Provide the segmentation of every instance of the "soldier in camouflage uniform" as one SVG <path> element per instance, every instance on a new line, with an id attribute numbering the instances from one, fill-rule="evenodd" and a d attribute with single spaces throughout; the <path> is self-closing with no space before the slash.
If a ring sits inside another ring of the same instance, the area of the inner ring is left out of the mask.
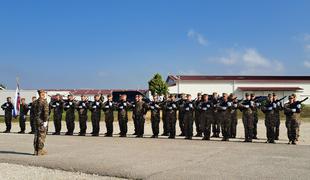
<path id="1" fill-rule="evenodd" d="M 245 141 L 243 142 L 252 142 L 253 137 L 254 121 L 254 112 L 256 108 L 255 109 L 255 104 L 253 100 L 249 94 L 247 92 L 245 95 L 245 100 L 243 101 L 239 104 L 239 108 L 242 113 L 242 120 L 244 127 L 245 137 Z"/>
<path id="2" fill-rule="evenodd" d="M 114 113 L 115 105 L 113 101 L 113 97 L 110 93 L 107 97 L 108 99 L 103 105 L 103 109 L 105 116 L 105 120 L 107 132 L 105 135 L 107 137 L 112 137 L 113 135 L 113 127 L 114 117 Z"/>
<path id="3" fill-rule="evenodd" d="M 232 102 L 228 101 L 228 94 L 224 93 L 223 92 L 223 96 L 218 106 L 218 114 L 221 124 L 222 135 L 223 135 L 222 141 L 229 141 L 230 133 L 231 118 L 231 114 Z"/>
<path id="4" fill-rule="evenodd" d="M 153 134 L 151 138 L 158 138 L 159 132 L 160 115 L 160 111 L 161 109 L 160 104 L 158 100 L 158 96 L 156 95 L 154 95 L 153 98 L 154 100 L 149 104 L 149 108 L 151 112 L 151 122 L 152 130 Z"/>
<path id="5" fill-rule="evenodd" d="M 21 131 L 17 132 L 20 134 L 24 134 L 26 129 L 26 116 L 28 112 L 28 106 L 25 102 L 25 98 L 21 98 L 20 111 L 19 119 L 19 123 Z"/>
<path id="6" fill-rule="evenodd" d="M 68 99 L 65 103 L 64 105 L 64 109 L 66 112 L 66 121 L 67 131 L 65 135 L 73 135 L 73 134 L 75 127 L 75 112 L 76 104 L 73 98 L 73 95 L 68 95 Z"/>
<path id="7" fill-rule="evenodd" d="M 50 103 L 50 109 L 53 110 L 53 118 L 55 130 L 56 131 L 52 134 L 55 135 L 60 135 L 62 124 L 61 125 L 62 121 L 63 108 L 63 104 L 64 104 L 61 98 L 60 94 L 58 94 L 54 97 L 56 98 Z"/>
<path id="8" fill-rule="evenodd" d="M 145 118 L 147 111 L 148 107 L 146 103 L 141 99 L 143 99 L 142 95 L 136 95 L 136 102 L 134 104 L 133 111 L 133 115 L 136 121 L 137 125 L 137 138 L 142 138 L 144 134 L 144 128 Z"/>
<path id="9" fill-rule="evenodd" d="M 297 119 L 299 126 L 297 128 L 296 132 L 297 136 L 296 141 L 300 140 L 299 139 L 300 133 L 300 128 L 299 127 L 301 123 L 301 118 L 299 118 Z M 295 104 L 297 101 L 297 95 L 295 94 L 293 94 L 291 95 L 294 100 Z"/>
<path id="10" fill-rule="evenodd" d="M 7 102 L 2 105 L 1 107 L 5 112 L 5 118 L 6 130 L 2 133 L 10 133 L 11 128 L 12 124 L 12 115 L 14 107 L 11 101 L 11 97 L 7 97 Z"/>
<path id="11" fill-rule="evenodd" d="M 28 104 L 28 108 L 30 112 L 30 120 L 31 132 L 30 130 L 29 134 L 34 134 L 35 130 L 35 125 L 34 112 L 34 108 L 33 104 L 36 100 L 36 97 L 32 97 L 32 102 Z"/>
<path id="12" fill-rule="evenodd" d="M 191 99 L 191 95 L 189 93 L 187 96 L 187 99 L 184 105 L 184 111 L 185 109 L 184 118 L 184 123 L 185 139 L 187 139 L 191 140 L 193 135 L 193 125 L 194 115 L 195 107 L 194 103 Z M 200 124 L 199 122 L 198 124 Z M 200 115 L 200 112 L 199 113 Z"/>
<path id="13" fill-rule="evenodd" d="M 39 156 L 48 154 L 46 150 L 44 150 L 44 146 L 46 137 L 48 123 L 49 117 L 49 106 L 46 100 L 45 95 L 46 94 L 45 91 L 41 90 L 39 90 L 38 93 L 39 93 L 39 97 L 33 104 L 34 108 L 35 126 L 34 146 L 34 155 Z"/>
<path id="14" fill-rule="evenodd" d="M 273 98 L 271 94 L 269 94 L 268 97 L 267 103 L 261 108 L 263 112 L 264 114 L 265 112 L 265 123 L 267 134 L 267 142 L 265 143 L 275 143 L 275 137 L 276 131 L 275 126 L 276 128 L 275 110 L 277 108 L 275 102 L 274 104 Z"/>
<path id="15" fill-rule="evenodd" d="M 257 107 L 253 109 L 253 119 L 254 117 L 253 122 L 254 123 L 253 126 L 254 126 L 253 131 L 253 138 L 251 139 L 258 139 L 257 136 L 257 132 L 258 116 L 258 109 L 260 105 L 261 104 L 257 102 L 256 104 L 255 102 L 255 107 Z M 254 103 L 256 99 L 256 97 L 254 93 L 253 92 L 251 95 L 251 99 Z"/>
<path id="16" fill-rule="evenodd" d="M 76 108 L 78 112 L 79 119 L 79 123 L 80 129 L 79 136 L 85 136 L 86 134 L 87 126 L 88 114 L 89 104 L 87 100 L 85 95 L 82 95 L 81 97 L 81 101 L 78 102 Z"/>
<path id="17" fill-rule="evenodd" d="M 301 109 L 301 104 L 295 101 L 293 96 L 289 96 L 289 102 L 284 105 L 284 112 L 286 116 L 286 120 L 285 124 L 286 124 L 288 138 L 289 140 L 288 144 L 291 144 L 296 145 L 297 141 L 297 131 L 300 125 L 299 121 L 300 117 Z"/>
<path id="18" fill-rule="evenodd" d="M 169 96 L 167 95 L 165 95 L 165 96 L 162 103 L 161 104 L 161 108 L 163 109 L 162 114 L 163 129 L 163 133 L 162 136 L 169 136 L 168 118 L 166 112 L 165 107 L 166 109 L 166 105 L 169 100 Z"/>
<path id="19" fill-rule="evenodd" d="M 213 117 L 212 120 L 213 120 L 212 123 L 212 130 L 213 134 L 212 137 L 219 137 L 220 131 L 220 120 L 218 115 L 218 113 L 219 115 L 217 106 L 219 102 L 218 94 L 215 91 L 212 96 L 212 103 L 214 107 Z"/>
<path id="20" fill-rule="evenodd" d="M 168 127 L 169 139 L 173 139 L 175 138 L 176 130 L 175 131 L 176 127 L 175 128 L 176 124 L 177 114 L 178 107 L 177 102 L 175 100 L 175 96 L 171 95 L 170 95 L 168 100 L 165 106 L 166 106 L 165 108 L 167 119 Z"/>
<path id="21" fill-rule="evenodd" d="M 200 112 L 197 108 L 195 111 L 195 119 L 196 133 L 198 133 L 194 136 L 197 137 L 202 137 L 202 132 L 200 126 Z M 198 92 L 197 97 L 194 103 L 195 106 L 198 106 L 199 102 L 200 103 L 202 99 L 202 93 L 199 93 Z"/>
<path id="22" fill-rule="evenodd" d="M 231 114 L 231 118 L 230 133 L 230 138 L 236 138 L 237 131 L 238 117 L 237 111 L 238 109 L 238 100 L 236 96 L 232 94 L 230 94 L 229 99 L 230 102 L 232 102 Z"/>
<path id="23" fill-rule="evenodd" d="M 92 102 L 90 107 L 91 115 L 92 129 L 92 133 L 91 131 L 92 136 L 99 136 L 100 128 L 100 122 L 101 116 L 102 104 L 100 98 L 102 96 L 98 95 L 95 95 L 94 97 L 94 101 Z"/>
<path id="24" fill-rule="evenodd" d="M 213 106 L 212 101 L 209 100 L 209 96 L 206 94 L 204 94 L 201 101 L 196 108 L 199 110 L 200 110 L 200 125 L 201 131 L 202 131 L 204 135 L 203 140 L 210 140 L 211 128 L 212 121 L 213 115 Z"/>
<path id="25" fill-rule="evenodd" d="M 179 113 L 179 117 L 178 115 L 179 121 L 179 125 L 181 132 L 182 133 L 178 136 L 185 136 L 184 123 L 184 119 L 185 111 L 184 106 L 186 102 L 187 98 L 186 100 L 186 95 L 184 94 L 181 95 L 181 100 L 178 101 Z"/>
<path id="26" fill-rule="evenodd" d="M 128 125 L 127 127 L 128 119 L 128 111 L 130 107 L 131 106 L 129 102 L 127 102 L 127 97 L 126 95 L 122 95 L 120 101 L 119 101 L 117 106 L 118 114 L 118 119 L 120 131 L 120 137 L 127 137 Z"/>
<path id="27" fill-rule="evenodd" d="M 276 128 L 275 140 L 279 140 L 279 136 L 280 124 L 280 111 L 284 110 L 283 109 L 283 106 L 281 102 L 279 101 L 278 100 L 277 96 L 274 92 L 273 94 L 273 100 L 276 104 L 275 112 Z"/>

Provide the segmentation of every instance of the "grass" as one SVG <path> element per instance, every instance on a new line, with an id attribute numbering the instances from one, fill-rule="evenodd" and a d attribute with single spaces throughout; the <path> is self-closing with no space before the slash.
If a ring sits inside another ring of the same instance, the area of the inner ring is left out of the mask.
<path id="1" fill-rule="evenodd" d="M 303 107 L 303 110 L 301 114 L 301 117 L 304 122 L 310 122 L 310 105 L 308 105 Z M 264 119 L 264 115 L 260 110 L 259 112 L 259 119 L 262 120 Z M 132 121 L 132 112 L 130 111 L 128 112 L 129 120 L 130 121 Z M 150 119 L 150 112 L 148 112 L 146 116 L 146 120 L 149 121 Z M 0 123 L 3 123 L 4 121 L 4 116 L 0 116 Z M 281 120 L 285 120 L 285 116 L 282 112 L 281 115 Z M 91 118 L 91 114 L 92 113 L 88 112 L 88 120 L 92 119 Z M 53 119 L 53 113 L 51 113 L 50 117 L 50 121 L 54 120 Z M 104 120 L 104 113 L 102 112 L 101 116 L 101 120 Z M 240 111 L 238 111 L 238 118 L 241 118 L 241 114 L 242 115 Z M 117 112 L 114 112 L 115 121 L 117 118 Z M 78 114 L 76 111 L 76 117 L 75 121 L 78 121 Z M 18 117 L 17 119 L 13 118 L 13 122 L 18 122 Z M 63 115 L 63 122 L 65 119 L 65 112 Z M 27 121 L 29 121 L 29 115 L 27 118 Z"/>

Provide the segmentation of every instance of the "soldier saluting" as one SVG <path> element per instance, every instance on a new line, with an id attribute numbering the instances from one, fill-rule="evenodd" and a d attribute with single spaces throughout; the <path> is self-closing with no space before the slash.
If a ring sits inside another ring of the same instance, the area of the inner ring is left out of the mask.
<path id="1" fill-rule="evenodd" d="M 223 93 L 223 96 L 221 100 L 217 107 L 219 113 L 218 114 L 219 117 L 221 122 L 222 134 L 223 136 L 222 141 L 229 141 L 230 133 L 230 123 L 231 125 L 230 119 L 231 121 L 231 116 L 230 112 L 232 107 L 232 102 L 228 101 L 228 95 L 227 93 Z"/>
<path id="2" fill-rule="evenodd" d="M 158 138 L 159 132 L 160 115 L 160 112 L 161 108 L 160 103 L 158 99 L 158 95 L 154 95 L 153 97 L 153 101 L 149 103 L 149 108 L 151 112 L 151 122 L 152 130 L 153 134 L 151 138 Z"/>
<path id="3" fill-rule="evenodd" d="M 121 95 L 120 101 L 119 101 L 117 106 L 118 114 L 118 119 L 120 131 L 120 137 L 126 137 L 127 135 L 128 126 L 127 128 L 128 119 L 128 111 L 130 107 L 130 103 L 127 102 L 127 96 L 125 95 Z"/>
<path id="4" fill-rule="evenodd" d="M 107 137 L 112 137 L 113 135 L 113 129 L 114 115 L 115 103 L 113 101 L 113 97 L 110 93 L 107 97 L 108 99 L 103 105 L 103 109 L 105 116 L 105 120 L 107 132 L 105 135 Z"/>
<path id="5" fill-rule="evenodd" d="M 102 104 L 100 99 L 100 95 L 95 95 L 94 98 L 95 99 L 91 104 L 90 109 L 91 113 L 92 129 L 92 136 L 99 136 L 100 128 L 100 122 L 101 116 Z"/>
<path id="6" fill-rule="evenodd" d="M 239 108 L 242 113 L 242 121 L 244 126 L 245 138 L 244 142 L 252 142 L 253 137 L 254 121 L 255 105 L 254 101 L 248 93 L 246 93 L 245 96 L 245 100 L 243 101 L 239 104 Z"/>
<path id="7" fill-rule="evenodd" d="M 47 130 L 49 115 L 49 107 L 45 96 L 46 94 L 44 90 L 38 90 L 39 97 L 33 104 L 34 108 L 35 126 L 34 146 L 34 155 L 39 156 L 48 154 L 47 153 L 47 152 L 44 148 Z"/>
<path id="8" fill-rule="evenodd" d="M 187 100 L 185 101 L 184 108 L 185 111 L 184 116 L 184 123 L 185 139 L 187 139 L 191 140 L 193 135 L 193 121 L 194 117 L 195 105 L 193 101 L 191 100 L 191 96 L 189 93 L 187 96 Z M 200 115 L 200 112 L 199 113 Z M 200 125 L 200 122 L 199 123 Z"/>
<path id="9" fill-rule="evenodd" d="M 7 102 L 2 105 L 1 107 L 5 112 L 5 118 L 6 130 L 2 133 L 10 133 L 12 120 L 12 115 L 14 107 L 11 101 L 11 97 L 7 97 Z"/>
<path id="10" fill-rule="evenodd" d="M 76 104 L 74 100 L 73 95 L 68 95 L 68 99 L 65 103 L 64 105 L 64 109 L 66 112 L 66 121 L 67 131 L 65 135 L 73 135 L 74 130 L 75 126 L 75 108 Z"/>
<path id="11" fill-rule="evenodd" d="M 85 95 L 82 95 L 81 97 L 81 101 L 78 102 L 76 108 L 78 112 L 79 119 L 79 123 L 80 129 L 79 136 L 84 136 L 86 135 L 87 125 L 88 116 L 87 114 L 89 106 L 89 104 Z"/>
<path id="12" fill-rule="evenodd" d="M 174 95 L 170 95 L 168 100 L 166 104 L 165 110 L 168 126 L 169 139 L 174 139 L 176 134 L 176 124 L 177 114 L 178 106 L 176 100 L 175 102 L 175 97 Z"/>
<path id="13" fill-rule="evenodd" d="M 213 105 L 211 100 L 210 102 L 208 95 L 206 94 L 204 94 L 202 98 L 202 100 L 198 105 L 198 107 L 196 107 L 200 112 L 200 127 L 203 134 L 204 135 L 203 140 L 210 140 L 211 128 L 213 112 Z"/>
<path id="14" fill-rule="evenodd" d="M 136 123 L 137 129 L 137 136 L 135 137 L 142 138 L 144 134 L 144 130 L 145 116 L 147 112 L 148 106 L 147 108 L 147 104 L 141 99 L 143 98 L 142 95 L 136 95 L 136 102 L 134 104 L 133 111 L 133 115 L 135 119 L 137 124 Z"/>
<path id="15" fill-rule="evenodd" d="M 274 102 L 273 100 L 273 96 L 270 94 L 268 94 L 268 99 L 265 105 L 261 108 L 263 112 L 264 114 L 265 112 L 265 123 L 267 134 L 267 142 L 265 143 L 275 143 L 275 137 L 276 133 L 275 129 L 276 125 L 275 112 L 275 108 L 276 110 L 277 106 Z"/>
<path id="16" fill-rule="evenodd" d="M 63 106 L 64 102 L 62 101 L 61 96 L 60 94 L 56 94 L 55 99 L 51 102 L 50 103 L 50 107 L 52 111 L 53 109 L 53 118 L 55 130 L 56 131 L 52 134 L 55 135 L 60 135 L 62 125 L 61 125 L 63 110 Z"/>

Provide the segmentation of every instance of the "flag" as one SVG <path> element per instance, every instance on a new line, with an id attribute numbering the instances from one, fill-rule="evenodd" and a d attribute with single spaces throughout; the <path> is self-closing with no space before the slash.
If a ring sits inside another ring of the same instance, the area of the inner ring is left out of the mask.
<path id="1" fill-rule="evenodd" d="M 20 111 L 20 91 L 19 84 L 17 81 L 17 86 L 15 95 L 14 104 L 13 116 L 16 117 L 19 115 Z"/>

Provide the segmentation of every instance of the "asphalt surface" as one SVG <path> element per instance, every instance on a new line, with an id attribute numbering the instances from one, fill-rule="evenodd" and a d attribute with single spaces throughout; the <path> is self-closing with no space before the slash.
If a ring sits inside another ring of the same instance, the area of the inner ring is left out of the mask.
<path id="1" fill-rule="evenodd" d="M 262 121 L 259 122 L 259 135 L 262 139 L 257 140 L 253 143 L 243 143 L 243 127 L 240 122 L 238 126 L 238 138 L 228 142 L 221 142 L 220 139 L 212 139 L 212 141 L 203 141 L 198 138 L 190 141 L 179 137 L 173 140 L 162 137 L 155 139 L 147 138 L 151 135 L 150 124 L 146 124 L 146 137 L 142 139 L 131 136 L 126 138 L 112 137 L 114 138 L 100 137 L 56 136 L 48 135 L 46 145 L 49 155 L 42 157 L 38 157 L 32 156 L 33 150 L 33 135 L 22 135 L 14 133 L 8 134 L 0 134 L 0 163 L 7 163 L 36 166 L 44 167 L 54 169 L 91 174 L 97 174 L 103 176 L 127 178 L 132 179 L 309 179 L 310 175 L 310 123 L 303 123 L 301 127 L 302 136 L 298 146 L 287 145 L 286 130 L 282 122 L 280 140 L 275 144 L 265 144 L 265 129 Z M 130 129 L 129 133 L 133 132 L 132 123 L 129 122 Z M 104 122 L 101 125 L 102 132 L 105 132 Z M 116 123 L 115 125 L 115 133 L 119 132 Z M 18 132 L 17 123 L 13 131 Z M 0 130 L 4 130 L 3 124 L 0 124 Z M 49 130 L 53 131 L 51 125 Z"/>

